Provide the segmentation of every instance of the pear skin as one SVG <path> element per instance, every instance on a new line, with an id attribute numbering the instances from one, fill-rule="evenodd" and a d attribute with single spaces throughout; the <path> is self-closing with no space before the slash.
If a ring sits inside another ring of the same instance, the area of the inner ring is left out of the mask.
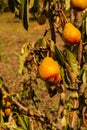
<path id="1" fill-rule="evenodd" d="M 76 9 L 78 10 L 82 10 L 86 8 L 87 8 L 87 0 L 71 0 L 70 3 L 71 1 L 71 6 Z"/>
<path id="2" fill-rule="evenodd" d="M 39 67 L 39 74 L 41 79 L 47 82 L 52 85 L 55 84 L 59 83 L 61 81 L 60 68 L 57 62 L 50 57 L 45 57 L 41 63 Z"/>
<path id="3" fill-rule="evenodd" d="M 66 23 L 64 27 L 63 33 L 63 37 L 66 43 L 72 45 L 79 43 L 81 39 L 81 33 L 78 28 L 77 28 L 71 23 Z"/>

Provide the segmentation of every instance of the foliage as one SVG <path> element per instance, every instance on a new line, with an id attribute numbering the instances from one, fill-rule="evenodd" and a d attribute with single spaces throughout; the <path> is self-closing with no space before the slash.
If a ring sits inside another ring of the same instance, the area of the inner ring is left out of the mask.
<path id="1" fill-rule="evenodd" d="M 14 103 L 12 99 L 12 94 L 10 98 L 10 96 L 6 91 L 6 89 L 5 91 L 6 87 L 3 82 L 3 80 L 4 79 L 0 78 L 0 129 L 4 129 L 15 130 L 21 130 L 19 129 L 23 130 L 21 129 L 25 130 L 29 130 L 30 128 L 30 122 L 29 124 L 30 120 L 29 117 L 25 115 L 23 115 L 19 113 L 18 112 L 18 108 L 15 103 Z"/>
<path id="2" fill-rule="evenodd" d="M 86 28 L 87 24 L 86 19 L 86 11 L 78 12 L 78 10 L 70 9 L 71 5 L 69 0 L 68 2 L 60 0 L 61 1 L 55 0 L 49 1 L 45 0 L 43 2 L 42 13 L 46 8 L 47 17 L 49 22 L 51 34 L 51 40 L 47 40 L 46 36 L 49 29 L 44 33 L 44 36 L 33 43 L 25 43 L 21 49 L 21 53 L 19 57 L 19 63 L 20 65 L 19 74 L 22 74 L 23 78 L 23 85 L 20 91 L 20 97 L 15 100 L 15 96 L 10 94 L 5 90 L 5 86 L 1 78 L 0 83 L 1 100 L 0 98 L 1 106 L 1 128 L 5 128 L 4 129 L 12 127 L 12 129 L 25 129 L 23 130 L 32 129 L 30 130 L 37 129 L 53 130 L 62 129 L 60 130 L 67 129 L 65 130 L 72 129 L 87 129 L 87 123 L 86 125 L 87 119 L 87 40 L 86 42 L 87 32 Z M 58 84 L 53 86 L 54 85 L 49 85 L 45 82 L 40 79 L 38 72 L 38 68 L 43 58 L 47 56 L 47 55 L 53 58 L 60 65 L 62 81 Z M 56 33 L 60 34 L 63 39 L 62 34 L 65 25 L 68 21 L 73 23 L 81 32 L 82 36 L 81 42 L 73 46 L 66 44 L 64 45 L 62 50 L 57 46 L 56 41 Z M 16 4 L 22 7 L 22 14 L 23 24 L 26 30 L 28 30 L 29 22 L 29 9 L 33 7 L 35 1 L 33 0 L 27 1 L 29 0 L 16 0 L 14 4 L 16 7 Z M 12 103 L 11 106 L 11 113 L 8 118 L 2 108 L 7 106 L 3 103 L 7 100 L 3 96 L 3 95 L 10 99 Z M 82 24 L 78 25 L 79 19 L 80 19 Z M 15 111 L 12 108 L 16 108 L 13 105 L 17 106 Z M 78 13 L 81 13 L 80 17 L 78 17 Z M 13 123 L 10 126 L 9 123 Z M 75 17 L 73 20 L 73 15 Z M 12 4 L 11 7 L 13 10 Z M 10 3 L 11 5 L 11 0 Z M 66 3 L 66 8 L 65 6 Z"/>
<path id="3" fill-rule="evenodd" d="M 0 13 L 1 13 L 9 11 L 8 5 L 6 0 L 0 0 Z"/>

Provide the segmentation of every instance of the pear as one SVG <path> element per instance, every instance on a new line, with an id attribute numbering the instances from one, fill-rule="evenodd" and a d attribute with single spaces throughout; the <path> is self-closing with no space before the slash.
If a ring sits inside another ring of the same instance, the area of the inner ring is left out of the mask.
<path id="1" fill-rule="evenodd" d="M 70 3 L 71 1 L 71 6 L 76 9 L 78 10 L 82 10 L 86 8 L 87 8 L 87 0 L 71 0 Z"/>
<path id="2" fill-rule="evenodd" d="M 53 58 L 49 57 L 45 57 L 41 63 L 38 69 L 39 71 L 39 75 L 41 79 L 47 82 L 51 85 L 53 85 L 59 83 L 61 80 L 60 69 L 59 65 Z"/>
<path id="3" fill-rule="evenodd" d="M 78 28 L 76 28 L 73 24 L 68 22 L 68 23 L 65 24 L 63 32 L 63 37 L 66 42 L 67 43 L 71 45 L 79 43 L 81 39 L 81 33 Z"/>

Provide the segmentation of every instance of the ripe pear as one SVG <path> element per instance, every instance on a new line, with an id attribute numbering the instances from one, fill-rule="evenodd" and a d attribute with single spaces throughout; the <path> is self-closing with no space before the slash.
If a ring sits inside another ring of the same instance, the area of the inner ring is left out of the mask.
<path id="1" fill-rule="evenodd" d="M 61 81 L 60 68 L 57 62 L 50 57 L 45 57 L 41 63 L 39 67 L 39 74 L 41 79 L 47 82 L 51 85 L 53 85 L 59 83 Z"/>
<path id="2" fill-rule="evenodd" d="M 72 0 L 70 1 L 72 6 L 72 7 L 78 10 L 82 10 L 86 8 L 87 8 L 87 0 Z"/>
<path id="3" fill-rule="evenodd" d="M 71 23 L 66 23 L 64 27 L 63 33 L 63 37 L 66 42 L 71 45 L 73 45 L 79 43 L 81 39 L 81 33 L 78 28 L 77 28 Z"/>

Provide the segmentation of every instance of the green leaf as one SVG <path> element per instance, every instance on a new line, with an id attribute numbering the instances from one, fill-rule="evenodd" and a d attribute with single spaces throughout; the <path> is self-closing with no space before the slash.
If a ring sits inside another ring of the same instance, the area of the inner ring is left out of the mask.
<path id="1" fill-rule="evenodd" d="M 76 59 L 75 55 L 66 48 L 65 50 L 66 54 L 66 59 L 69 64 L 71 67 L 75 75 L 78 76 L 80 71 L 79 70 L 79 65 L 77 60 Z"/>
<path id="2" fill-rule="evenodd" d="M 22 56 L 20 54 L 19 59 L 19 72 L 18 70 L 19 74 L 22 74 L 24 68 L 24 64 L 26 56 L 26 54 Z"/>
<path id="3" fill-rule="evenodd" d="M 29 117 L 24 115 L 24 120 L 26 124 L 28 130 L 30 130 L 30 122 Z"/>
<path id="4" fill-rule="evenodd" d="M 0 76 L 0 88 L 2 88 L 3 84 L 3 80 Z"/>
<path id="5" fill-rule="evenodd" d="M 86 29 L 86 37 L 87 35 L 87 16 L 85 20 L 86 20 L 86 27 L 85 25 Z"/>
<path id="6" fill-rule="evenodd" d="M 66 117 L 64 115 L 60 121 L 61 125 L 66 127 L 67 123 Z"/>
<path id="7" fill-rule="evenodd" d="M 87 83 L 87 63 L 85 63 L 82 68 L 80 76 L 81 76 L 82 81 L 84 84 Z"/>
<path id="8" fill-rule="evenodd" d="M 46 48 L 47 46 L 47 41 L 45 37 L 41 37 L 43 38 L 38 39 L 35 44 L 40 47 L 42 48 Z"/>
<path id="9" fill-rule="evenodd" d="M 0 123 L 4 123 L 4 119 L 2 114 L 2 110 L 0 110 Z"/>
<path id="10" fill-rule="evenodd" d="M 29 43 L 25 43 L 22 47 L 21 50 L 21 54 L 19 56 L 19 74 L 22 74 L 24 67 L 25 60 L 29 53 L 29 51 L 28 47 L 27 47 Z"/>
<path id="11" fill-rule="evenodd" d="M 65 9 L 68 10 L 70 9 L 70 0 L 65 0 L 65 5 L 66 5 Z"/>
<path id="12" fill-rule="evenodd" d="M 11 113 L 8 119 L 8 122 L 4 124 L 8 126 L 6 127 L 9 127 L 10 130 L 12 130 L 17 127 L 15 120 L 13 117 L 13 114 Z"/>
<path id="13" fill-rule="evenodd" d="M 21 126 L 24 130 L 28 130 L 25 122 L 23 116 L 18 115 L 18 119 L 21 125 Z"/>
<path id="14" fill-rule="evenodd" d="M 87 13 L 84 13 L 82 17 L 83 19 L 83 20 L 87 17 Z"/>
<path id="15" fill-rule="evenodd" d="M 62 66 L 61 70 L 61 74 L 63 81 L 64 86 L 67 87 L 70 85 L 70 81 L 66 72 Z"/>
<path id="16" fill-rule="evenodd" d="M 23 25 L 26 30 L 28 30 L 29 22 L 29 5 L 28 0 L 22 0 L 22 10 L 23 18 L 22 16 L 23 21 Z"/>
<path id="17" fill-rule="evenodd" d="M 34 0 L 30 0 L 29 4 L 29 8 L 32 8 L 34 4 Z"/>
<path id="18" fill-rule="evenodd" d="M 14 130 L 25 130 L 21 127 L 18 127 Z"/>
<path id="19" fill-rule="evenodd" d="M 54 47 L 55 51 L 55 57 L 60 65 L 64 67 L 65 67 L 65 61 L 62 53 L 57 47 L 57 46 Z"/>
<path id="20" fill-rule="evenodd" d="M 87 72 L 84 72 L 82 78 L 83 83 L 87 83 Z"/>

